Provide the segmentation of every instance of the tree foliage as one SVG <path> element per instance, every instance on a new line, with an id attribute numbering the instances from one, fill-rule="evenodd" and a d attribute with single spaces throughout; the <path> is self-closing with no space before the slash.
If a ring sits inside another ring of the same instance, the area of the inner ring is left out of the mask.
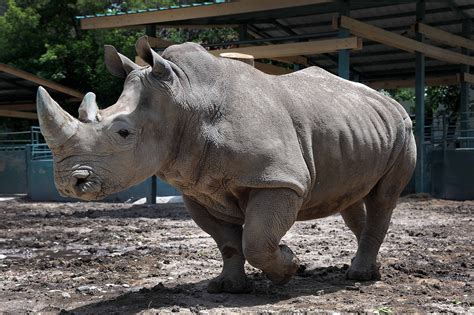
<path id="1" fill-rule="evenodd" d="M 122 90 L 122 80 L 113 77 L 106 71 L 103 58 L 103 44 L 112 44 L 122 53 L 133 60 L 135 53 L 134 46 L 137 38 L 145 33 L 144 29 L 79 30 L 79 21 L 74 17 L 95 13 L 112 13 L 163 6 L 176 5 L 178 1 L 174 0 L 113 0 L 103 1 L 81 0 L 0 0 L 0 62 L 9 64 L 29 72 L 74 88 L 83 92 L 92 91 L 97 94 L 99 106 L 104 107 L 113 104 Z M 237 32 L 230 28 L 206 29 L 172 29 L 168 28 L 159 30 L 159 37 L 175 42 L 193 41 L 206 44 L 232 41 L 238 38 Z M 426 91 L 426 112 L 429 117 L 441 107 L 455 113 L 459 102 L 459 87 L 428 87 Z M 399 101 L 414 101 L 414 89 L 398 89 L 386 91 Z M 0 122 L 7 122 L 10 127 L 30 123 L 22 120 L 1 118 Z M 6 128 L 0 125 L 0 129 Z"/>
<path id="2" fill-rule="evenodd" d="M 450 116 L 456 117 L 459 108 L 460 98 L 459 86 L 430 86 L 425 89 L 425 114 L 428 119 L 436 115 L 442 111 L 445 111 Z M 385 91 L 392 97 L 399 102 L 409 101 L 414 105 L 415 101 L 415 88 L 401 88 L 399 89 L 394 89 Z M 412 112 L 414 112 L 413 108 Z"/>
<path id="3" fill-rule="evenodd" d="M 79 29 L 79 21 L 74 17 L 95 13 L 113 13 L 162 6 L 175 5 L 177 1 L 171 0 L 147 1 L 129 0 L 125 1 L 59 0 L 0 0 L 0 27 L 0 62 L 5 63 L 76 89 L 83 92 L 92 91 L 97 94 L 99 106 L 105 107 L 114 103 L 122 90 L 123 80 L 111 76 L 105 68 L 103 57 L 103 44 L 114 45 L 123 54 L 133 60 L 135 55 L 135 41 L 145 33 L 145 29 L 119 29 L 83 31 Z M 190 41 L 209 43 L 236 39 L 237 33 L 231 29 L 206 29 L 200 30 L 164 29 L 159 32 L 162 38 L 177 42 Z M 1 119 L 11 127 L 31 123 L 16 119 Z M 71 111 L 72 107 L 62 103 Z"/>

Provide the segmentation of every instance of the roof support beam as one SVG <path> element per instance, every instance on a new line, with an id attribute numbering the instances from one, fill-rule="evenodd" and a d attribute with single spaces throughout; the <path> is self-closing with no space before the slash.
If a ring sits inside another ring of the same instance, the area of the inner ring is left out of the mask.
<path id="1" fill-rule="evenodd" d="M 300 6 L 319 4 L 332 2 L 332 0 L 281 0 L 277 1 L 271 0 L 242 0 L 212 5 L 191 6 L 186 8 L 162 10 L 132 14 L 117 15 L 96 17 L 81 19 L 80 24 L 82 29 L 95 29 L 123 27 L 137 25 L 152 24 L 186 20 L 201 18 L 207 18 L 245 13 L 274 10 Z"/>
<path id="2" fill-rule="evenodd" d="M 64 86 L 49 80 L 44 79 L 32 74 L 22 70 L 17 69 L 2 63 L 0 63 L 0 72 L 5 72 L 20 78 L 25 79 L 50 89 L 55 90 L 74 97 L 80 100 L 82 99 L 84 95 L 78 91 Z"/>
<path id="3" fill-rule="evenodd" d="M 226 49 L 212 50 L 209 52 L 217 56 L 221 53 L 226 52 L 235 52 L 252 55 L 257 59 L 268 58 L 270 59 L 276 57 L 288 57 L 302 55 L 323 54 L 321 53 L 334 52 L 343 49 L 362 49 L 362 43 L 360 39 L 356 37 L 348 37 L 350 38 L 333 39 L 314 41 L 294 43 L 269 45 L 255 46 L 235 48 Z"/>
<path id="4" fill-rule="evenodd" d="M 162 39 L 158 37 L 150 36 L 148 36 L 148 41 L 151 47 L 154 48 L 159 48 L 163 49 L 175 44 L 177 43 L 170 41 Z"/>
<path id="5" fill-rule="evenodd" d="M 362 82 L 374 89 L 388 89 L 407 88 L 411 88 L 415 87 L 415 79 L 389 79 L 387 80 L 379 80 L 370 82 Z M 445 75 L 447 76 L 427 77 L 425 79 L 425 86 L 444 86 L 455 85 L 459 84 L 459 80 L 458 76 L 454 75 Z"/>
<path id="6" fill-rule="evenodd" d="M 278 75 L 287 74 L 293 72 L 292 70 L 282 67 L 264 63 L 260 62 L 254 62 L 254 67 L 265 73 L 274 75 Z M 135 63 L 139 65 L 147 65 L 139 56 L 135 56 Z"/>
<path id="7" fill-rule="evenodd" d="M 463 64 L 474 65 L 474 58 L 444 49 L 423 43 L 383 29 L 345 16 L 341 16 L 333 21 L 333 26 L 337 28 L 341 27 L 349 29 L 352 34 L 393 47 L 413 53 L 418 52 L 422 53 L 426 56 L 432 58 L 455 64 Z"/>
<path id="8" fill-rule="evenodd" d="M 459 76 L 459 80 L 461 83 L 464 82 L 468 83 L 474 86 L 474 75 L 469 73 L 463 73 Z"/>
<path id="9" fill-rule="evenodd" d="M 454 0 L 447 0 L 447 2 L 452 11 L 459 16 L 459 17 L 463 19 L 470 18 L 470 16 L 464 12 L 464 10 L 457 5 Z"/>
<path id="10" fill-rule="evenodd" d="M 264 63 L 259 62 L 255 62 L 254 65 L 257 69 L 265 73 L 273 75 L 280 75 L 287 74 L 293 72 L 293 70 L 282 67 Z"/>
<path id="11" fill-rule="evenodd" d="M 0 117 L 11 117 L 16 118 L 33 119 L 37 120 L 37 114 L 35 113 L 23 112 L 19 111 L 9 110 L 0 109 Z"/>
<path id="12" fill-rule="evenodd" d="M 0 110 L 7 110 L 24 111 L 35 110 L 36 108 L 36 104 L 34 103 L 25 103 L 23 104 L 0 104 Z"/>
<path id="13" fill-rule="evenodd" d="M 474 51 L 474 41 L 467 38 L 450 33 L 430 26 L 422 23 L 418 23 L 413 26 L 413 31 L 423 34 L 429 38 L 435 41 L 446 44 L 451 46 L 458 47 L 467 48 Z"/>

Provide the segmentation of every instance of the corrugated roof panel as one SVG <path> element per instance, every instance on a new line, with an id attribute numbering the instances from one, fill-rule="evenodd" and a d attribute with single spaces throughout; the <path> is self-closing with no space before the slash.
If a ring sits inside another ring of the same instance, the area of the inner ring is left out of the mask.
<path id="1" fill-rule="evenodd" d="M 77 19 L 81 19 L 93 17 L 104 16 L 131 14 L 144 13 L 142 12 L 161 10 L 172 10 L 186 8 L 192 6 L 199 6 L 216 5 L 224 3 L 231 1 L 232 0 L 213 0 L 215 1 L 201 2 L 197 2 L 190 4 L 183 4 L 167 6 L 162 6 L 155 8 L 143 9 L 137 10 L 133 10 L 113 12 L 100 13 L 92 15 L 78 16 L 74 17 Z"/>

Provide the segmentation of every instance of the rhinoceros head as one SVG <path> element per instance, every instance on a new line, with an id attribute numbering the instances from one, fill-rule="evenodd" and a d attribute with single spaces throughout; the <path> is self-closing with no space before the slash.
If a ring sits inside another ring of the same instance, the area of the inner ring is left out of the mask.
<path id="1" fill-rule="evenodd" d="M 47 143 L 53 152 L 55 183 L 60 195 L 75 197 L 87 200 L 101 199 L 108 195 L 125 189 L 144 180 L 157 172 L 166 155 L 171 139 L 170 135 L 172 127 L 165 122 L 175 115 L 172 104 L 174 99 L 171 91 L 176 81 L 176 76 L 170 63 L 151 49 L 146 38 L 142 37 L 136 43 L 137 54 L 151 66 L 141 67 L 117 52 L 113 46 L 105 46 L 105 62 L 108 69 L 113 75 L 126 78 L 123 91 L 117 102 L 104 110 L 99 110 L 93 93 L 86 94 L 79 109 L 79 119 L 74 118 L 61 108 L 50 96 L 45 89 L 39 87 L 37 95 L 37 109 L 40 126 Z"/>

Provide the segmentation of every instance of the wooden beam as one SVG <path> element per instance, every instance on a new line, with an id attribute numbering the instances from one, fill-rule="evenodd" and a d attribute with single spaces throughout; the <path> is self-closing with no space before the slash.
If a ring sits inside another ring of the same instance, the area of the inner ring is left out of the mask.
<path id="1" fill-rule="evenodd" d="M 166 40 L 156 37 L 148 36 L 148 41 L 151 47 L 156 48 L 166 48 L 177 43 L 174 42 Z"/>
<path id="2" fill-rule="evenodd" d="M 474 85 L 474 75 L 469 73 L 463 73 L 458 75 L 459 82 L 466 82 L 472 85 Z"/>
<path id="3" fill-rule="evenodd" d="M 235 28 L 239 27 L 239 24 L 194 24 L 191 23 L 187 24 L 158 24 L 157 27 L 160 28 L 172 28 L 191 29 L 200 29 L 221 28 Z"/>
<path id="4" fill-rule="evenodd" d="M 147 12 L 106 16 L 100 16 L 80 19 L 80 25 L 81 29 L 95 29 L 123 27 L 137 25 L 165 23 L 169 22 L 205 18 L 263 11 L 267 11 L 292 7 L 319 4 L 331 2 L 334 0 L 261 0 L 257 1 L 253 0 L 241 0 L 211 5 L 192 6 L 184 8 L 161 10 Z"/>
<path id="5" fill-rule="evenodd" d="M 406 51 L 413 53 L 418 52 L 422 53 L 428 57 L 447 62 L 457 64 L 461 64 L 474 65 L 474 58 L 469 56 L 443 49 L 414 40 L 369 24 L 344 16 L 340 16 L 333 20 L 333 26 L 336 28 L 342 27 L 343 28 L 349 29 L 352 34 L 377 42 Z"/>
<path id="6" fill-rule="evenodd" d="M 259 62 L 255 62 L 255 68 L 265 73 L 273 75 L 282 75 L 287 74 L 293 72 L 293 70 L 277 66 L 269 64 Z"/>
<path id="7" fill-rule="evenodd" d="M 259 62 L 254 62 L 254 64 L 255 68 L 259 69 L 259 70 L 268 74 L 277 75 L 287 74 L 293 72 L 293 70 L 288 69 L 281 67 L 269 64 L 267 64 Z M 149 64 L 145 63 L 139 56 L 135 56 L 135 63 L 141 66 L 145 66 Z"/>
<path id="8" fill-rule="evenodd" d="M 26 104 L 0 104 L 0 110 L 9 110 L 24 111 L 35 110 L 36 108 L 36 104 L 34 103 L 28 103 Z"/>
<path id="9" fill-rule="evenodd" d="M 465 48 L 472 50 L 474 50 L 474 41 L 439 29 L 434 27 L 432 27 L 423 23 L 417 23 L 412 26 L 413 31 L 421 33 L 425 35 L 429 38 L 435 41 L 446 44 L 451 46 Z"/>
<path id="10" fill-rule="evenodd" d="M 374 89 L 387 89 L 406 88 L 411 87 L 411 88 L 415 87 L 415 79 L 396 79 L 379 81 L 367 82 L 362 82 L 365 84 Z M 446 75 L 448 76 L 430 77 L 425 78 L 425 86 L 444 86 L 455 85 L 459 84 L 459 80 L 458 76 L 454 75 Z"/>
<path id="11" fill-rule="evenodd" d="M 309 65 L 307 58 L 303 56 L 290 56 L 292 57 L 268 58 L 269 59 L 290 64 L 301 64 L 306 66 L 310 66 Z M 149 42 L 151 47 L 156 48 L 161 48 L 163 49 L 168 47 L 172 45 L 178 44 L 178 43 L 171 41 L 170 41 L 155 37 L 150 37 L 149 35 L 148 40 Z M 242 45 L 239 47 L 253 47 L 250 45 Z M 139 60 L 138 58 L 139 62 L 143 62 L 140 58 Z M 135 57 L 136 59 L 137 61 L 137 57 Z M 145 64 L 141 64 L 139 65 L 143 65 Z"/>
<path id="12" fill-rule="evenodd" d="M 256 46 L 245 47 L 214 50 L 209 51 L 216 56 L 224 52 L 235 52 L 252 55 L 257 59 L 266 58 L 271 59 L 277 57 L 286 57 L 302 55 L 311 55 L 332 52 L 342 49 L 362 49 L 362 43 L 360 39 L 356 37 L 349 37 L 347 38 L 340 38 L 314 41 L 293 43 Z"/>
<path id="13" fill-rule="evenodd" d="M 309 64 L 307 58 L 303 56 L 293 56 L 291 57 L 280 57 L 272 58 L 272 60 L 290 64 L 300 64 L 302 65 L 309 66 Z"/>
<path id="14" fill-rule="evenodd" d="M 10 110 L 6 110 L 0 109 L 0 116 L 3 117 L 23 118 L 28 119 L 37 119 L 37 114 L 35 113 L 25 112 Z"/>
<path id="15" fill-rule="evenodd" d="M 4 72 L 23 79 L 33 82 L 37 84 L 45 87 L 74 97 L 79 100 L 83 100 L 82 99 L 85 95 L 78 91 L 64 86 L 55 82 L 41 78 L 37 76 L 22 70 L 17 69 L 6 64 L 0 63 L 0 72 Z"/>

